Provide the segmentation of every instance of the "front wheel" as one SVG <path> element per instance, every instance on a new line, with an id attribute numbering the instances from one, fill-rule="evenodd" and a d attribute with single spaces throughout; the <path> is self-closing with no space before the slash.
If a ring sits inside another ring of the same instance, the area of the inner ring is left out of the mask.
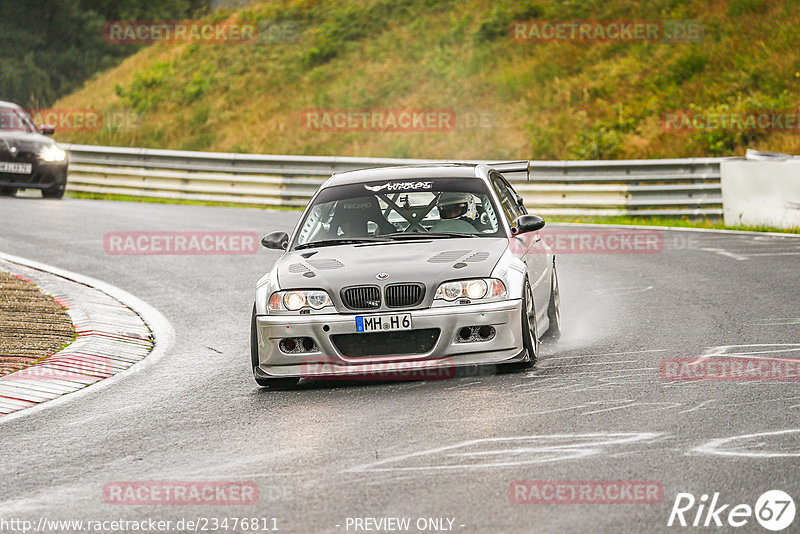
<path id="1" fill-rule="evenodd" d="M 0 189 L 0 196 L 7 196 L 12 197 L 16 195 L 17 189 L 18 188 L 7 187 L 3 187 L 1 188 Z"/>
<path id="2" fill-rule="evenodd" d="M 527 365 L 530 367 L 534 366 L 538 358 L 539 346 L 539 341 L 538 328 L 536 318 L 536 313 L 532 290 L 528 281 L 526 279 L 525 288 L 525 295 L 523 301 L 523 308 L 524 312 L 522 315 L 523 345 L 528 355 Z"/>
<path id="3" fill-rule="evenodd" d="M 272 389 L 290 389 L 298 384 L 300 378 L 264 378 L 257 375 L 256 370 L 259 364 L 258 351 L 257 326 L 256 321 L 256 310 L 255 303 L 252 310 L 251 321 L 250 343 L 251 357 L 251 364 L 255 381 L 259 386 Z"/>
<path id="4" fill-rule="evenodd" d="M 48 189 L 42 189 L 42 197 L 48 199 L 59 199 L 63 198 L 65 191 L 66 186 L 62 184 L 63 185 L 57 185 L 52 187 Z"/>
<path id="5" fill-rule="evenodd" d="M 539 350 L 539 340 L 536 319 L 536 314 L 532 291 L 528 280 L 526 280 L 522 306 L 521 323 L 523 347 L 527 354 L 527 359 L 523 361 L 505 364 L 500 365 L 500 369 L 505 372 L 512 371 L 518 371 L 531 368 L 536 364 Z"/>

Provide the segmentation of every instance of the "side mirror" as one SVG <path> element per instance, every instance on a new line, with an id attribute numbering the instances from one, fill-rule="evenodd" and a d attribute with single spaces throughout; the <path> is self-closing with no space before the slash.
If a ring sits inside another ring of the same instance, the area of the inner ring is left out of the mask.
<path id="1" fill-rule="evenodd" d="M 43 124 L 44 125 L 39 125 L 39 129 L 42 134 L 45 135 L 53 135 L 55 132 L 55 127 L 51 125 Z"/>
<path id="2" fill-rule="evenodd" d="M 521 233 L 537 231 L 541 229 L 545 226 L 545 221 L 543 218 L 536 215 L 528 214 L 523 214 L 516 218 L 514 222 L 514 226 L 512 229 L 512 233 L 516 235 Z"/>
<path id="3" fill-rule="evenodd" d="M 268 249 L 287 250 L 289 239 L 288 233 L 277 231 L 265 235 L 261 240 L 262 246 Z"/>

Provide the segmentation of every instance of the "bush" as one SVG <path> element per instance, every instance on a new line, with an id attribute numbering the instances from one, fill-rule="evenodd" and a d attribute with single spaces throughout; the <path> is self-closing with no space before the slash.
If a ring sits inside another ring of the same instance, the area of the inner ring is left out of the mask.
<path id="1" fill-rule="evenodd" d="M 528 20 L 537 18 L 543 16 L 544 10 L 539 4 L 529 4 L 512 11 L 509 11 L 501 7 L 496 7 L 492 9 L 487 17 L 479 26 L 474 35 L 475 39 L 479 41 L 488 42 L 496 40 L 508 36 L 510 25 L 517 20 Z"/>
<path id="2" fill-rule="evenodd" d="M 211 85 L 213 81 L 213 70 L 210 66 L 206 66 L 199 71 L 194 73 L 190 82 L 185 87 L 183 90 L 184 102 L 189 103 L 201 97 Z"/>
<path id="3" fill-rule="evenodd" d="M 675 82 L 679 84 L 683 83 L 704 70 L 708 62 L 708 57 L 702 53 L 691 52 L 690 53 L 678 59 L 672 67 L 672 77 Z"/>
<path id="4" fill-rule="evenodd" d="M 305 66 L 311 67 L 325 63 L 336 57 L 346 43 L 359 40 L 382 31 L 393 20 L 404 16 L 413 0 L 376 0 L 366 7 L 330 3 L 334 8 L 330 14 L 330 19 L 320 25 L 315 35 L 313 46 L 307 52 L 304 59 Z"/>
<path id="5" fill-rule="evenodd" d="M 733 0 L 728 8 L 727 13 L 729 17 L 738 17 L 744 15 L 756 15 L 766 13 L 768 6 L 767 0 Z"/>
<path id="6" fill-rule="evenodd" d="M 115 86 L 115 91 L 120 98 L 127 101 L 134 110 L 141 113 L 149 110 L 153 108 L 165 97 L 166 93 L 163 89 L 166 81 L 173 75 L 173 65 L 165 62 L 156 62 L 149 69 L 141 71 L 135 73 L 132 81 L 127 91 L 120 85 Z"/>
<path id="7" fill-rule="evenodd" d="M 738 148 L 744 148 L 756 141 L 767 136 L 767 131 L 753 131 L 720 127 L 705 130 L 700 129 L 692 133 L 691 138 L 693 143 L 701 149 L 703 153 L 713 156 L 723 156 L 735 153 Z M 747 107 L 733 107 L 727 104 L 721 104 L 703 109 L 699 107 L 692 106 L 692 110 L 699 114 L 706 116 L 728 112 L 747 113 Z M 753 110 L 765 109 L 761 106 L 756 105 Z"/>
<path id="8" fill-rule="evenodd" d="M 572 156 L 578 159 L 585 160 L 614 159 L 619 154 L 622 137 L 621 133 L 614 128 L 601 124 L 596 124 L 579 132 L 577 138 L 577 145 L 571 149 Z"/>

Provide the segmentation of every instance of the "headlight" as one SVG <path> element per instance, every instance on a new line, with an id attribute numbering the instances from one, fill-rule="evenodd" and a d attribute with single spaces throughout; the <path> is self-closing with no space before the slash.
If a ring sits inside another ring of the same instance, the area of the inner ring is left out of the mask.
<path id="1" fill-rule="evenodd" d="M 464 286 L 464 294 L 471 299 L 478 299 L 482 298 L 486 295 L 487 289 L 487 285 L 485 281 L 481 280 L 473 280 L 468 282 Z"/>
<path id="2" fill-rule="evenodd" d="M 506 294 L 506 289 L 502 281 L 498 279 L 468 279 L 470 280 L 455 281 L 442 283 L 437 290 L 434 298 L 449 301 L 453 301 L 459 298 L 467 298 L 471 300 L 478 300 L 482 299 L 502 296 Z"/>
<path id="3" fill-rule="evenodd" d="M 328 295 L 325 291 L 317 290 L 297 290 L 293 291 L 280 291 L 272 294 L 269 301 L 269 310 L 274 311 L 298 311 L 304 308 L 311 308 L 318 310 L 328 306 L 332 306 L 332 302 Z"/>
<path id="4" fill-rule="evenodd" d="M 305 306 L 307 302 L 306 295 L 300 292 L 289 292 L 284 295 L 283 300 L 284 305 L 288 310 L 292 311 L 296 311 L 301 309 Z"/>
<path id="5" fill-rule="evenodd" d="M 40 159 L 46 162 L 57 162 L 64 161 L 66 157 L 66 152 L 58 147 L 57 145 L 50 145 L 43 148 L 40 153 Z"/>

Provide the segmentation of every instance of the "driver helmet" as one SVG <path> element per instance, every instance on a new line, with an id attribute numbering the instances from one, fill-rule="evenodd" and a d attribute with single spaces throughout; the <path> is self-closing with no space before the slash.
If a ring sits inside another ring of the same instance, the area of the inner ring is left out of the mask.
<path id="1" fill-rule="evenodd" d="M 471 193 L 453 192 L 446 192 L 441 194 L 437 202 L 437 206 L 439 213 L 441 219 L 454 219 L 462 217 L 470 210 L 470 206 L 473 200 Z"/>

